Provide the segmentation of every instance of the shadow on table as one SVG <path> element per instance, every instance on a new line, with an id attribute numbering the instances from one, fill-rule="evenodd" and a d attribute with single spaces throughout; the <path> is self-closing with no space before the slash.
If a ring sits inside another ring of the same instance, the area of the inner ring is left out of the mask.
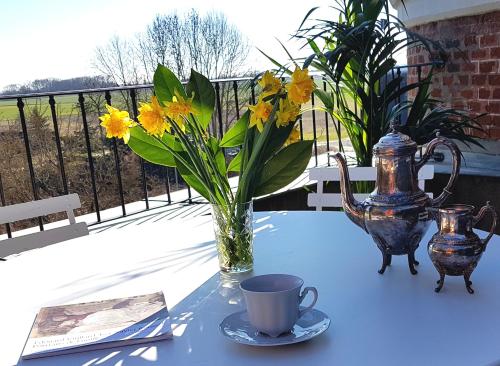
<path id="1" fill-rule="evenodd" d="M 68 282 L 58 287 L 58 289 L 75 286 L 79 286 L 88 282 L 92 285 L 85 289 L 74 292 L 69 296 L 53 299 L 52 303 L 68 303 L 80 298 L 108 289 L 127 281 L 150 275 L 168 268 L 175 273 L 183 270 L 189 267 L 203 264 L 218 256 L 213 241 L 207 241 L 181 249 L 170 250 L 164 255 L 138 262 L 135 267 L 130 267 L 125 271 L 105 275 L 99 274 L 86 276 L 74 281 Z M 274 232 L 276 229 L 267 223 L 271 216 L 266 216 L 256 220 L 254 224 L 254 229 L 257 237 L 264 231 Z M 99 282 L 99 285 L 94 285 L 95 282 Z M 286 216 L 286 213 L 281 214 Z"/>
<path id="2" fill-rule="evenodd" d="M 103 366 L 120 365 L 139 366 L 156 364 L 175 365 L 218 365 L 226 362 L 217 358 L 221 355 L 225 357 L 266 357 L 270 360 L 281 358 L 284 354 L 284 347 L 269 349 L 254 348 L 235 344 L 228 341 L 222 343 L 223 349 L 219 349 L 223 336 L 214 331 L 225 316 L 234 312 L 244 309 L 244 301 L 239 285 L 242 280 L 252 276 L 252 271 L 242 274 L 229 274 L 217 273 L 170 310 L 171 322 L 174 336 L 172 340 L 153 342 L 146 345 L 138 345 L 65 355 L 22 361 L 18 365 L 27 366 L 70 366 L 74 365 L 89 366 L 98 365 Z M 143 262 L 135 268 L 98 279 L 102 284 L 72 294 L 72 296 L 55 300 L 60 303 L 68 302 L 73 299 L 104 290 L 122 282 L 159 271 L 165 266 L 174 265 L 179 266 L 178 270 L 207 261 L 217 255 L 213 248 L 213 242 L 205 242 L 189 248 L 176 250 L 163 257 L 151 259 Z M 267 223 L 269 217 L 258 219 L 255 225 L 256 237 L 274 232 L 278 229 Z M 303 350 L 322 347 L 321 341 L 311 342 L 286 348 L 287 357 Z M 95 276 L 89 276 L 62 286 L 70 286 L 76 283 L 96 280 Z"/>
<path id="3" fill-rule="evenodd" d="M 81 278 L 64 284 L 57 288 L 62 288 L 78 286 L 85 286 L 88 282 L 88 287 L 71 293 L 70 295 L 54 299 L 50 302 L 60 304 L 69 303 L 86 296 L 100 292 L 121 284 L 124 282 L 134 280 L 146 276 L 152 275 L 167 268 L 172 272 L 179 272 L 191 266 L 198 266 L 211 260 L 218 255 L 213 245 L 213 241 L 207 241 L 182 249 L 170 250 L 167 254 L 137 262 L 135 266 L 126 268 L 127 270 L 109 274 L 98 274 L 86 276 Z"/>
<path id="4" fill-rule="evenodd" d="M 192 204 L 181 204 L 181 203 L 170 206 L 155 207 L 146 213 L 139 213 L 133 214 L 125 218 L 119 218 L 111 220 L 107 222 L 90 227 L 89 230 L 92 233 L 100 233 L 112 229 L 120 229 L 130 225 L 141 225 L 150 222 L 152 223 L 164 220 L 182 219 L 190 217 L 210 215 L 210 207 L 208 204 L 197 201 Z"/>

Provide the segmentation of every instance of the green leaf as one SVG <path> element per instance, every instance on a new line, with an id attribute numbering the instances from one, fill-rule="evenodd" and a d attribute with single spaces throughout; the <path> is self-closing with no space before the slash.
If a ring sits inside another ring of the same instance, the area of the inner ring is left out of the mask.
<path id="1" fill-rule="evenodd" d="M 130 129 L 130 139 L 128 143 L 129 147 L 138 155 L 149 162 L 160 165 L 171 167 L 175 167 L 176 164 L 173 156 L 162 143 L 157 140 L 152 136 L 147 134 L 141 127 L 137 126 Z M 176 150 L 180 148 L 175 144 L 173 136 L 167 137 L 164 134 L 164 142 Z"/>
<path id="2" fill-rule="evenodd" d="M 196 191 L 202 196 L 210 202 L 212 202 L 211 196 L 204 186 L 196 176 L 190 172 L 190 170 L 178 159 L 174 157 L 175 162 L 177 169 L 179 173 L 187 184 Z M 183 154 L 183 158 L 189 162 L 189 157 L 187 153 Z"/>
<path id="3" fill-rule="evenodd" d="M 194 70 L 191 70 L 191 75 L 188 83 L 186 87 L 186 92 L 189 97 L 194 94 L 193 105 L 199 113 L 196 118 L 201 124 L 204 130 L 206 129 L 211 120 L 215 104 L 215 93 L 211 82 L 204 76 Z"/>
<path id="4" fill-rule="evenodd" d="M 212 152 L 215 157 L 215 162 L 218 170 L 221 175 L 224 176 L 226 175 L 226 166 L 225 157 L 222 148 L 221 148 L 217 139 L 211 136 L 208 140 L 208 145 Z"/>
<path id="5" fill-rule="evenodd" d="M 172 71 L 165 67 L 159 64 L 154 74 L 153 80 L 155 93 L 162 106 L 164 102 L 171 102 L 176 90 L 182 97 L 186 98 L 186 94 L 184 89 L 181 83 Z"/>
<path id="6" fill-rule="evenodd" d="M 272 193 L 279 189 L 284 187 L 293 181 L 303 173 L 310 159 L 313 140 L 307 141 L 300 141 L 290 145 L 280 150 L 277 154 L 267 161 L 262 170 L 254 195 L 256 197 Z"/>
<path id="7" fill-rule="evenodd" d="M 319 98 L 327 110 L 333 110 L 334 106 L 334 103 L 333 94 L 320 89 L 315 89 L 314 91 L 315 95 Z"/>
<path id="8" fill-rule="evenodd" d="M 243 151 L 241 149 L 237 154 L 231 161 L 228 166 L 227 171 L 230 172 L 239 172 L 241 164 Z"/>
<path id="9" fill-rule="evenodd" d="M 248 128 L 250 111 L 247 110 L 243 115 L 224 135 L 220 143 L 220 147 L 232 147 L 239 146 L 243 144 L 246 132 Z"/>
<path id="10" fill-rule="evenodd" d="M 271 129 L 269 139 L 267 144 L 264 148 L 262 154 L 262 161 L 266 161 L 274 155 L 277 151 L 281 149 L 288 138 L 294 127 L 295 122 L 287 125 L 276 128 Z"/>
<path id="11" fill-rule="evenodd" d="M 312 8 L 307 12 L 305 17 L 303 19 L 298 29 L 300 30 L 304 24 L 311 14 L 319 8 L 320 7 L 314 7 Z"/>
<path id="12" fill-rule="evenodd" d="M 258 48 L 256 49 L 261 53 L 267 58 L 275 65 L 286 74 L 291 75 L 292 73 L 292 71 L 288 69 L 288 67 L 287 66 L 280 63 L 274 59 Z"/>
<path id="13" fill-rule="evenodd" d="M 294 57 L 293 57 L 285 46 L 280 40 L 276 38 L 276 39 L 278 42 L 282 47 L 285 52 L 288 56 L 290 61 L 295 65 L 295 67 L 299 68 L 299 66 L 296 62 Z"/>
<path id="14" fill-rule="evenodd" d="M 371 76 L 371 80 L 380 80 L 388 74 L 393 68 L 396 64 L 396 60 L 395 60 L 391 58 L 384 61 L 378 65 Z"/>

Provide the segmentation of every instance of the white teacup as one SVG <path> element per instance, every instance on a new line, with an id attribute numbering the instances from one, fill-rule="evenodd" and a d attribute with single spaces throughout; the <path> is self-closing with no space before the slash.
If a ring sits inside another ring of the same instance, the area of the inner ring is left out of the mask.
<path id="1" fill-rule="evenodd" d="M 247 306 L 247 310 L 250 323 L 260 332 L 268 335 L 272 337 L 277 337 L 282 334 L 291 330 L 299 318 L 312 309 L 317 300 L 318 293 L 315 287 L 305 287 L 301 294 L 300 290 L 304 282 L 301 278 L 292 275 L 282 274 L 269 274 L 252 277 L 241 282 L 240 287 L 243 292 Z M 314 298 L 311 304 L 307 308 L 300 310 L 299 306 L 302 302 L 309 291 L 313 292 Z"/>

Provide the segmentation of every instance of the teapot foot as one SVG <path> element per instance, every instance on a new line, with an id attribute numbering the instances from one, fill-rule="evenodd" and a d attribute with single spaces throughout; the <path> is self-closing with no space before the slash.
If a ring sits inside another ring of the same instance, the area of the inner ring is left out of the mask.
<path id="1" fill-rule="evenodd" d="M 438 287 L 435 288 L 435 292 L 439 293 L 442 288 L 444 284 L 445 275 L 444 273 L 440 273 L 440 279 L 437 281 Z"/>
<path id="2" fill-rule="evenodd" d="M 382 266 L 378 271 L 379 274 L 383 274 L 385 271 L 386 267 L 391 265 L 392 259 L 392 255 L 387 253 L 382 253 L 383 255 L 383 261 Z"/>
<path id="3" fill-rule="evenodd" d="M 414 252 L 410 252 L 409 254 L 408 252 L 408 263 L 410 271 L 412 275 L 416 275 L 418 272 L 414 267 L 415 263 L 416 264 L 418 265 L 418 261 L 417 263 L 414 257 Z"/>
<path id="4" fill-rule="evenodd" d="M 471 286 L 472 285 L 472 281 L 470 281 L 470 273 L 466 273 L 465 275 L 464 273 L 464 278 L 466 286 L 467 291 L 471 294 L 475 293 Z"/>

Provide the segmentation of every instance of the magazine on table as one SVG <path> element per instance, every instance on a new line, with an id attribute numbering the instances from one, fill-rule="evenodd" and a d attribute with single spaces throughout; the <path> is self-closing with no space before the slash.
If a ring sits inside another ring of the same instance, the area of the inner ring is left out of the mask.
<path id="1" fill-rule="evenodd" d="M 77 304 L 43 307 L 37 315 L 22 354 L 22 358 L 26 359 L 80 352 L 149 342 L 172 338 L 172 333 L 169 315 L 163 292 L 130 297 Z"/>

